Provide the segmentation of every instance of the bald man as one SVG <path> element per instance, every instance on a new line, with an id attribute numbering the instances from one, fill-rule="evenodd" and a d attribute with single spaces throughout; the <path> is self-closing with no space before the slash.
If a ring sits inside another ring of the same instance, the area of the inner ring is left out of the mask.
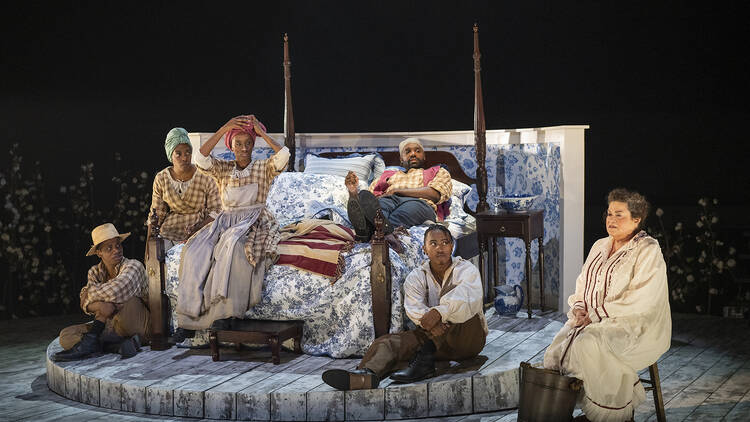
<path id="1" fill-rule="evenodd" d="M 374 232 L 374 217 L 377 209 L 381 209 L 386 220 L 385 231 L 388 235 L 398 226 L 411 227 L 429 221 L 442 221 L 447 214 L 446 206 L 452 192 L 451 174 L 444 168 L 438 165 L 425 170 L 425 152 L 421 141 L 416 138 L 407 138 L 399 144 L 401 164 L 404 170 L 388 170 L 377 180 L 372 183 L 367 191 L 358 191 L 358 178 L 355 173 L 349 171 L 345 181 L 350 197 L 347 206 L 348 216 L 360 241 L 368 241 Z M 389 242 L 398 252 L 398 247 L 389 238 Z"/>

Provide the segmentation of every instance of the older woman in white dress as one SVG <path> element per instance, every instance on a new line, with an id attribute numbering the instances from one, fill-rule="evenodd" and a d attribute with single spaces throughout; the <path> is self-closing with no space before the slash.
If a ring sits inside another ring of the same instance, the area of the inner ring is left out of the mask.
<path id="1" fill-rule="evenodd" d="M 188 239 L 182 251 L 176 309 L 178 327 L 189 330 L 207 329 L 214 321 L 223 321 L 231 317 L 242 317 L 249 307 L 259 302 L 265 270 L 274 257 L 279 239 L 279 228 L 274 217 L 264 206 L 272 180 L 286 167 L 290 155 L 288 149 L 277 144 L 265 133 L 265 128 L 253 115 L 235 117 L 226 123 L 201 146 L 195 161 L 199 171 L 211 176 L 217 183 L 223 209 L 211 223 L 205 226 Z M 274 155 L 264 160 L 251 160 L 256 135 L 261 136 L 274 151 Z M 210 153 L 222 137 L 235 156 L 235 160 L 228 161 L 215 158 Z"/>
<path id="2" fill-rule="evenodd" d="M 556 336 L 544 355 L 544 367 L 584 380 L 580 404 L 586 418 L 593 421 L 623 421 L 632 419 L 634 410 L 645 398 L 645 391 L 639 380 L 638 372 L 652 364 L 670 347 L 671 321 L 665 263 L 658 242 L 641 229 L 650 207 L 642 195 L 623 189 L 615 189 L 609 193 L 606 226 L 609 236 L 594 243 L 576 283 L 576 291 L 568 300 L 570 308 L 567 322 Z"/>

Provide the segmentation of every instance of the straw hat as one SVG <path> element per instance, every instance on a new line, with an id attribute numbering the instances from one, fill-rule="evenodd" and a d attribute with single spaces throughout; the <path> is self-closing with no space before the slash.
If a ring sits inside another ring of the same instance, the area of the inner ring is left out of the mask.
<path id="1" fill-rule="evenodd" d="M 93 229 L 91 235 L 93 244 L 89 250 L 86 254 L 86 256 L 94 255 L 97 247 L 101 243 L 114 238 L 119 237 L 121 241 L 125 240 L 131 233 L 130 232 L 122 234 L 120 234 L 112 223 L 105 223 Z"/>

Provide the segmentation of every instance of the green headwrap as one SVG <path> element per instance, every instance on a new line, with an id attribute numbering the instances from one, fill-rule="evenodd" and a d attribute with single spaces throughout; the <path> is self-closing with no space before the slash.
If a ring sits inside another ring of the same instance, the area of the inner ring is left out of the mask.
<path id="1" fill-rule="evenodd" d="M 187 144 L 192 146 L 187 131 L 183 128 L 176 127 L 170 130 L 166 136 L 165 145 L 165 151 L 168 159 L 171 164 L 172 161 L 172 154 L 176 147 L 180 144 Z"/>

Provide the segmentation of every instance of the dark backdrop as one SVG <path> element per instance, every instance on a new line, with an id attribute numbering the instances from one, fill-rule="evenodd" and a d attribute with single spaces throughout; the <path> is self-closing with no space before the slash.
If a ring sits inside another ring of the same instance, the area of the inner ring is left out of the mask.
<path id="1" fill-rule="evenodd" d="M 172 126 L 182 126 L 191 131 L 213 131 L 233 115 L 256 113 L 273 132 L 283 130 L 282 33 L 290 33 L 295 120 L 297 132 L 402 131 L 471 129 L 473 121 L 472 23 L 479 22 L 487 129 L 589 124 L 586 136 L 586 246 L 603 233 L 599 219 L 607 190 L 619 185 L 638 189 L 663 208 L 693 205 L 701 195 L 719 198 L 727 209 L 745 210 L 750 177 L 743 161 L 750 151 L 745 131 L 748 115 L 747 96 L 746 5 L 720 3 L 686 7 L 684 2 L 426 2 L 406 1 L 368 3 L 258 2 L 5 2 L 0 13 L 2 64 L 0 76 L 0 152 L 16 141 L 27 161 L 41 161 L 46 178 L 75 180 L 80 162 L 97 162 L 96 177 L 107 177 L 114 151 L 121 152 L 124 163 L 153 172 L 164 167 L 163 138 Z"/>

